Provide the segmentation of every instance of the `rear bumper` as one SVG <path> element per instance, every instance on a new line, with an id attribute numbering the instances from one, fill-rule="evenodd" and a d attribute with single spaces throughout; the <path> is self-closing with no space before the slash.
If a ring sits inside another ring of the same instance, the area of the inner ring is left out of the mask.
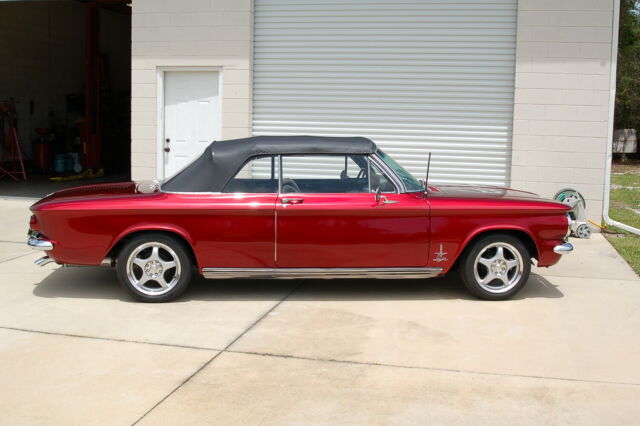
<path id="1" fill-rule="evenodd" d="M 53 250 L 54 245 L 53 242 L 48 240 L 34 237 L 28 238 L 27 245 L 36 250 L 40 250 L 45 251 Z"/>
<path id="2" fill-rule="evenodd" d="M 561 255 L 571 253 L 573 250 L 573 245 L 567 242 L 559 245 L 557 245 L 553 248 L 553 252 Z"/>

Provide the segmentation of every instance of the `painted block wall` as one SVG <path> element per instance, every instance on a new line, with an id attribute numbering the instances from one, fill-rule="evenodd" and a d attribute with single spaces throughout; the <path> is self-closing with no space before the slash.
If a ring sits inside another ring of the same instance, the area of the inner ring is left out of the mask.
<path id="1" fill-rule="evenodd" d="M 251 76 L 253 4 L 252 0 L 135 0 L 132 5 L 132 176 L 134 180 L 161 178 L 161 172 L 157 166 L 158 153 L 157 114 L 157 72 L 158 68 L 183 67 L 221 67 L 223 83 L 222 92 L 222 139 L 229 139 L 245 137 L 251 135 L 251 106 L 252 80 Z"/>
<path id="2" fill-rule="evenodd" d="M 589 217 L 598 222 L 601 218 L 607 129 L 613 0 L 519 0 L 518 17 L 511 186 L 550 197 L 560 188 L 573 187 L 583 193 L 587 199 Z M 157 68 L 175 66 L 213 66 L 223 68 L 223 139 L 243 137 L 251 135 L 252 69 L 252 22 L 253 0 L 175 0 L 169 1 L 137 0 L 133 3 L 132 38 L 132 175 L 134 179 L 158 178 L 157 161 Z"/>
<path id="3" fill-rule="evenodd" d="M 609 93 L 613 6 L 613 0 L 520 0 L 518 7 L 515 93 L 511 184 L 514 188 L 532 191 L 551 198 L 560 188 L 573 187 L 586 197 L 588 217 L 598 223 L 601 219 L 608 119 L 609 115 Z"/>

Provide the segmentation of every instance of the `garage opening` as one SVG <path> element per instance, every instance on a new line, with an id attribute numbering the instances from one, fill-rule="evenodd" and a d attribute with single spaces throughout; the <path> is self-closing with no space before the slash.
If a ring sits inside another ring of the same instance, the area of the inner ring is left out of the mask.
<path id="1" fill-rule="evenodd" d="M 0 56 L 2 65 L 0 69 L 0 196 L 40 197 L 57 190 L 73 186 L 130 179 L 131 6 L 126 1 L 114 0 L 58 0 L 54 1 L 16 1 L 0 2 Z"/>

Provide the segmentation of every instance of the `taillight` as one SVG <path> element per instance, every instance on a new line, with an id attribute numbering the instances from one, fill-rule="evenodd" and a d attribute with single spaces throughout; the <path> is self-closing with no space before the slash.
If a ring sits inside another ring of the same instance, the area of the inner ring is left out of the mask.
<path id="1" fill-rule="evenodd" d="M 31 215 L 29 222 L 30 228 L 30 229 L 37 230 L 37 226 L 38 224 L 37 219 L 35 215 Z"/>

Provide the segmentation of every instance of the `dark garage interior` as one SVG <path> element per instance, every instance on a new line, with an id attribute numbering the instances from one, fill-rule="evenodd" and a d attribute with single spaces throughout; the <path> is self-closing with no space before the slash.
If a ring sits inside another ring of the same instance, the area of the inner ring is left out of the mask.
<path id="1" fill-rule="evenodd" d="M 0 59 L 0 195 L 42 196 L 53 191 L 71 186 L 101 182 L 128 179 L 130 170 L 131 28 L 131 6 L 126 1 L 116 0 L 85 1 L 71 0 L 51 1 L 9 1 L 0 3 Z"/>

